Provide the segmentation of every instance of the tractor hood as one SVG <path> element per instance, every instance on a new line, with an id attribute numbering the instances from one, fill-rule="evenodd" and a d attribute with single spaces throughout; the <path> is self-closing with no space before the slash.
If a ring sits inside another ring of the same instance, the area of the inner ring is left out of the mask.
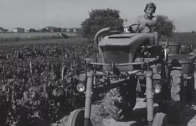
<path id="1" fill-rule="evenodd" d="M 126 34 L 116 34 L 104 37 L 99 43 L 99 53 L 101 57 L 102 62 L 105 63 L 109 64 L 113 63 L 113 62 L 118 64 L 123 63 L 133 63 L 135 58 L 135 52 L 137 51 L 138 47 L 145 43 L 145 42 L 149 42 L 148 40 L 152 38 L 157 39 L 155 38 L 157 34 L 155 33 L 138 33 L 130 34 L 124 33 Z M 119 70 L 124 71 L 128 71 L 133 69 L 132 65 L 127 65 L 129 66 L 121 66 L 120 65 Z M 103 66 L 104 70 L 108 70 L 111 69 L 107 66 Z"/>
<path id="2" fill-rule="evenodd" d="M 145 40 L 155 37 L 155 34 L 153 33 L 136 33 L 132 34 L 116 34 L 108 36 L 105 37 L 99 44 L 100 47 L 111 46 L 134 46 L 136 48 L 142 44 L 144 41 L 145 43 Z"/>

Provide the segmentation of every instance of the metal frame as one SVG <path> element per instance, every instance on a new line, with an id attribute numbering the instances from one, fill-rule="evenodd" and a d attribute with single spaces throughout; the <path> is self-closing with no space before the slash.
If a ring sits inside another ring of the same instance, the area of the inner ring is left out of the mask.
<path id="1" fill-rule="evenodd" d="M 87 80 L 85 98 L 85 112 L 84 116 L 85 120 L 84 122 L 84 126 L 91 126 L 91 122 L 90 118 L 91 114 L 91 106 L 93 94 L 99 94 L 99 93 L 107 91 L 113 88 L 115 88 L 121 85 L 127 79 L 122 79 L 111 83 L 105 87 L 100 87 L 93 89 L 93 84 L 96 83 L 96 76 L 107 76 L 107 74 L 103 72 L 102 72 L 91 71 L 87 73 Z M 152 124 L 154 116 L 154 108 L 153 103 L 154 105 L 153 98 L 153 91 L 152 80 L 153 72 L 152 68 L 148 68 L 147 71 L 143 72 L 142 72 L 139 70 L 135 70 L 135 72 L 132 71 L 128 72 L 128 76 L 134 75 L 137 76 L 145 76 L 146 78 L 146 90 L 147 108 L 147 114 L 148 126 L 152 126 Z M 121 65 L 125 65 L 130 64 L 134 65 L 139 64 L 144 64 L 144 62 L 142 63 L 136 63 L 118 64 Z M 97 65 L 110 65 L 108 64 L 96 64 Z M 92 64 L 96 65 L 94 64 L 96 63 L 92 63 Z"/>
<path id="2" fill-rule="evenodd" d="M 126 77 L 135 76 L 145 76 L 146 82 L 146 90 L 147 110 L 147 121 L 148 126 L 151 126 L 155 124 L 153 124 L 154 118 L 154 102 L 153 85 L 153 81 L 154 77 L 153 72 L 153 68 L 149 67 L 154 64 L 158 61 L 156 58 L 154 60 L 145 62 L 122 63 L 120 64 L 111 63 L 111 64 L 91 62 L 90 64 L 94 66 L 108 66 L 112 69 L 109 71 L 96 71 L 96 69 L 93 70 L 87 73 L 87 79 L 85 95 L 85 101 L 84 122 L 84 126 L 91 126 L 91 118 L 90 120 L 91 114 L 91 108 L 92 98 L 95 94 L 99 94 L 101 93 L 120 86 L 121 85 L 127 80 L 126 78 L 115 81 L 112 82 L 108 76 L 109 73 L 115 74 L 115 69 L 119 66 L 137 65 L 141 65 L 141 70 L 134 70 L 125 72 L 121 71 L 119 72 L 122 74 L 126 76 Z M 162 48 L 163 50 L 164 59 L 160 62 L 162 65 L 162 70 L 164 69 L 165 70 L 165 64 L 167 64 L 168 58 L 168 48 L 167 50 L 168 44 L 168 39 L 165 47 Z M 94 88 L 95 85 L 97 85 L 97 76 L 106 76 L 108 80 L 100 84 L 105 84 L 106 82 L 107 86 Z M 98 37 L 101 33 L 110 31 L 112 29 L 108 28 L 104 28 L 106 29 L 103 29 L 98 32 L 97 33 L 94 38 L 94 42 L 98 45 Z M 183 67 L 178 67 L 168 66 L 168 71 L 163 72 L 165 73 L 164 74 L 168 72 L 168 76 L 170 76 L 171 69 L 176 69 L 181 71 Z M 158 42 L 158 33 L 148 33 L 145 35 L 153 36 L 155 37 L 155 41 Z M 189 75 L 185 74 L 183 74 L 184 81 L 185 79 L 184 85 L 186 84 L 188 79 L 190 79 Z M 163 74 L 161 73 L 157 73 L 158 75 L 158 79 L 162 79 L 161 75 Z M 99 57 L 102 53 L 102 52 L 98 46 L 99 52 Z M 144 71 L 143 67 L 145 64 L 147 67 Z M 159 42 L 154 45 L 159 46 Z M 196 80 L 196 75 L 194 75 L 194 79 Z M 166 77 L 166 79 L 170 79 L 168 78 Z M 103 61 L 103 56 L 102 59 Z"/>
<path id="3" fill-rule="evenodd" d="M 124 63 L 120 64 L 111 63 L 113 64 L 97 63 L 92 62 L 89 64 L 94 65 L 112 66 L 111 67 L 111 71 L 113 71 L 116 66 L 138 65 L 144 66 L 142 65 L 146 64 L 147 65 L 147 69 L 144 73 L 144 70 L 135 70 L 127 72 L 126 74 L 130 76 L 130 75 L 141 76 L 145 76 L 146 80 L 146 90 L 147 108 L 147 116 L 148 126 L 152 126 L 154 115 L 154 108 L 153 103 L 154 105 L 153 96 L 153 87 L 152 82 L 153 70 L 149 66 L 150 62 L 152 64 L 156 62 L 156 60 L 146 63 L 144 62 Z M 95 70 L 87 73 L 87 82 L 86 86 L 85 103 L 84 125 L 85 126 L 91 126 L 91 122 L 90 118 L 91 114 L 91 105 L 93 94 L 93 93 L 97 94 L 98 93 L 104 92 L 110 89 L 117 87 L 123 83 L 126 79 L 119 80 L 115 82 L 110 83 L 108 86 L 99 88 L 93 89 L 93 83 L 96 83 L 96 76 L 100 75 L 104 76 L 108 75 L 106 73 L 102 72 L 96 72 Z M 101 33 L 110 31 L 112 29 L 110 28 L 106 28 L 97 32 L 97 33 L 94 38 L 94 42 L 98 45 L 98 37 Z M 149 36 L 154 36 L 155 38 L 156 46 L 158 45 L 159 47 L 158 41 L 158 37 L 157 39 L 158 34 L 154 33 L 147 33 L 144 35 Z M 98 47 L 99 51 L 99 56 L 101 52 L 102 54 L 102 52 L 100 49 L 100 47 Z M 166 46 L 167 48 L 167 45 Z"/>

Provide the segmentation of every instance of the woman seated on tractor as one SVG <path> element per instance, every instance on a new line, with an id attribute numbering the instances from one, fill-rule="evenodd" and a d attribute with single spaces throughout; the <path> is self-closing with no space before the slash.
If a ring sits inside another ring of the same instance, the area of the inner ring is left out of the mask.
<path id="1" fill-rule="evenodd" d="M 144 10 L 145 14 L 140 16 L 136 19 L 136 23 L 132 25 L 129 27 L 129 31 L 133 33 L 142 33 L 155 32 L 156 30 L 155 26 L 156 28 L 157 19 L 153 14 L 155 13 L 156 9 L 156 7 L 154 3 L 150 3 L 146 4 L 146 6 Z"/>
<path id="2" fill-rule="evenodd" d="M 145 14 L 138 17 L 135 24 L 134 24 L 129 27 L 129 31 L 132 33 L 154 33 L 155 35 L 154 41 L 153 43 L 158 46 L 159 44 L 159 37 L 160 37 L 157 31 L 156 32 L 157 17 L 153 15 L 155 13 L 156 9 L 156 5 L 153 3 L 150 3 L 146 4 L 146 5 L 144 10 Z"/>

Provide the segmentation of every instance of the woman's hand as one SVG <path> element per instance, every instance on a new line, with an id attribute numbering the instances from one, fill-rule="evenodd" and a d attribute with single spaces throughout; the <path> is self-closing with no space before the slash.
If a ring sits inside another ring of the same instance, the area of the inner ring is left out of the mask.
<path id="1" fill-rule="evenodd" d="M 147 33 L 151 32 L 151 27 L 149 26 L 148 25 L 146 21 L 141 21 L 143 22 L 140 22 L 139 28 L 139 32 L 142 33 Z"/>
<path id="2" fill-rule="evenodd" d="M 145 29 L 147 23 L 145 22 L 147 21 L 142 21 L 141 23 L 140 21 L 139 30 L 141 31 Z"/>

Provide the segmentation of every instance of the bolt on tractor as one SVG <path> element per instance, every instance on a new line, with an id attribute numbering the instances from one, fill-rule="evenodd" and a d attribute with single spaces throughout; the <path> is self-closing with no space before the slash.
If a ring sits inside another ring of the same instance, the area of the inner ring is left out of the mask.
<path id="1" fill-rule="evenodd" d="M 71 112 L 68 122 L 68 126 L 92 126 L 91 121 L 91 110 L 92 98 L 96 95 L 105 92 L 105 94 L 103 102 L 105 109 L 109 115 L 117 121 L 122 121 L 129 118 L 136 104 L 136 100 L 139 94 L 144 94 L 147 104 L 147 126 L 167 126 L 168 122 L 178 124 L 183 122 L 185 102 L 185 87 L 189 81 L 193 79 L 193 60 L 179 60 L 169 58 L 168 41 L 164 45 L 159 40 L 159 34 L 156 32 L 134 32 L 124 33 L 124 27 L 110 27 L 102 29 L 95 34 L 94 41 L 98 47 L 98 56 L 89 61 L 92 66 L 92 70 L 80 75 L 77 87 L 78 92 L 85 93 L 85 103 L 84 110 L 82 107 Z M 158 103 L 158 112 L 155 112 L 154 103 Z M 105 33 L 109 34 L 100 40 L 99 37 Z M 129 26 L 131 27 L 136 24 Z"/>

